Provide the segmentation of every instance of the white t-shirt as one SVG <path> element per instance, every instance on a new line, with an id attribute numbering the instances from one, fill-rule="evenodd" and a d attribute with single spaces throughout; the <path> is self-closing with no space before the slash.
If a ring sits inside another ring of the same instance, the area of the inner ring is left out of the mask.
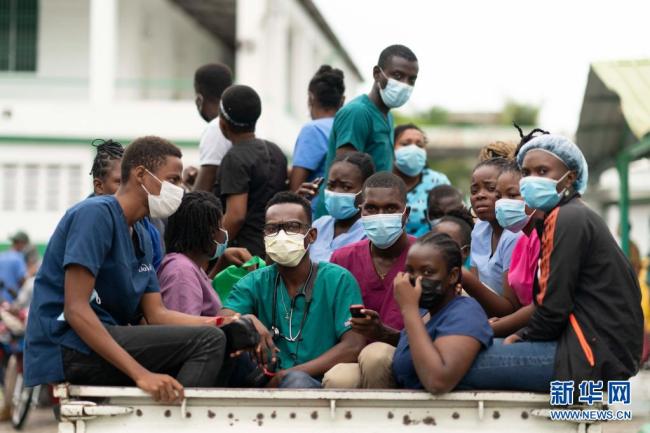
<path id="1" fill-rule="evenodd" d="M 217 117 L 209 122 L 201 137 L 199 148 L 200 158 L 200 165 L 220 165 L 223 158 L 228 151 L 232 146 L 232 144 L 223 134 L 219 126 L 219 117 Z"/>

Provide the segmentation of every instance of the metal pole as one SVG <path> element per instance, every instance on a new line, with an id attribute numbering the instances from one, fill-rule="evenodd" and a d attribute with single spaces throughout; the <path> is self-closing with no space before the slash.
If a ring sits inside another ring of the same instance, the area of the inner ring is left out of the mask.
<path id="1" fill-rule="evenodd" d="M 625 254 L 629 257 L 629 234 L 629 164 L 630 162 L 629 155 L 624 151 L 617 156 L 616 164 L 619 177 L 619 212 L 620 218 L 619 222 L 621 235 L 621 248 Z"/>

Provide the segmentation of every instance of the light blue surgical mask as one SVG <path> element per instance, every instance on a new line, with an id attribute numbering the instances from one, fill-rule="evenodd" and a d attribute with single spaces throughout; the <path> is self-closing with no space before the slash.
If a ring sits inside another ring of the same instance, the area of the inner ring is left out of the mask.
<path id="1" fill-rule="evenodd" d="M 512 232 L 519 232 L 527 225 L 531 218 L 532 214 L 528 215 L 525 210 L 526 203 L 522 200 L 502 198 L 495 202 L 495 208 L 496 218 L 500 226 Z"/>
<path id="2" fill-rule="evenodd" d="M 403 232 L 403 213 L 397 213 L 395 214 L 381 214 L 366 216 L 362 216 L 361 219 L 366 234 L 369 240 L 379 249 L 386 249 L 392 246 L 399 238 Z"/>
<path id="3" fill-rule="evenodd" d="M 358 213 L 360 210 L 355 204 L 356 198 L 358 194 L 350 193 L 342 193 L 331 191 L 325 188 L 324 193 L 325 200 L 324 201 L 328 213 L 337 220 L 344 220 L 350 218 Z"/>
<path id="4" fill-rule="evenodd" d="M 410 144 L 400 148 L 395 151 L 395 165 L 401 172 L 408 176 L 414 177 L 420 174 L 426 165 L 426 159 L 427 155 L 425 150 L 415 144 Z"/>
<path id="5" fill-rule="evenodd" d="M 224 243 L 220 243 L 214 240 L 213 241 L 213 242 L 216 246 L 215 251 L 213 255 L 210 259 L 211 261 L 216 259 L 222 256 L 227 248 L 228 242 L 228 233 L 225 229 L 220 229 L 221 231 L 225 233 L 226 238 Z"/>
<path id="6" fill-rule="evenodd" d="M 381 73 L 387 79 L 387 83 L 386 87 L 382 89 L 378 83 L 381 99 L 388 108 L 398 108 L 405 104 L 409 100 L 414 87 L 407 84 L 386 76 L 384 72 L 380 69 Z"/>
<path id="7" fill-rule="evenodd" d="M 564 190 L 557 193 L 557 184 L 565 178 L 569 174 L 569 170 L 558 180 L 535 176 L 531 176 L 523 177 L 520 181 L 520 191 L 526 203 L 529 207 L 547 212 L 554 208 L 560 201 Z"/>

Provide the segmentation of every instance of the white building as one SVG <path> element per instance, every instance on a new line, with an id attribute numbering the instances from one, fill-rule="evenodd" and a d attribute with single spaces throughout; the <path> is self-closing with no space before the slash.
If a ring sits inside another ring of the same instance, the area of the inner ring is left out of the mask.
<path id="1" fill-rule="evenodd" d="M 218 61 L 233 67 L 236 82 L 251 85 L 261 94 L 263 111 L 258 130 L 259 135 L 274 141 L 289 154 L 301 124 L 308 120 L 306 89 L 310 78 L 321 64 L 327 63 L 344 70 L 348 95 L 352 95 L 361 80 L 360 73 L 311 0 L 10 0 L 2 3 L 0 14 L 9 18 L 0 22 L 0 243 L 4 243 L 8 234 L 18 229 L 27 230 L 37 242 L 45 243 L 66 208 L 86 196 L 91 191 L 91 180 L 88 175 L 94 154 L 89 142 L 95 138 L 115 138 L 125 144 L 135 137 L 150 134 L 163 136 L 183 147 L 185 164 L 197 164 L 198 139 L 205 125 L 196 112 L 192 80 L 195 69 L 202 64 Z"/>

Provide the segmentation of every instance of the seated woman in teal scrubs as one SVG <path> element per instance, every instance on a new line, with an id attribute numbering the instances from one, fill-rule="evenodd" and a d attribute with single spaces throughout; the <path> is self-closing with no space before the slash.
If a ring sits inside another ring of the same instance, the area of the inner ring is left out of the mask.
<path id="1" fill-rule="evenodd" d="M 342 247 L 356 242 L 365 238 L 365 233 L 360 218 L 360 210 L 358 206 L 360 202 L 360 193 L 365 180 L 375 172 L 375 168 L 371 158 L 367 154 L 358 152 L 349 152 L 341 155 L 336 158 L 329 171 L 327 185 L 324 193 L 325 205 L 329 215 L 323 216 L 314 221 L 312 226 L 317 229 L 317 239 L 312 245 L 310 251 L 312 259 L 317 262 L 324 261 L 329 261 L 333 252 Z"/>

